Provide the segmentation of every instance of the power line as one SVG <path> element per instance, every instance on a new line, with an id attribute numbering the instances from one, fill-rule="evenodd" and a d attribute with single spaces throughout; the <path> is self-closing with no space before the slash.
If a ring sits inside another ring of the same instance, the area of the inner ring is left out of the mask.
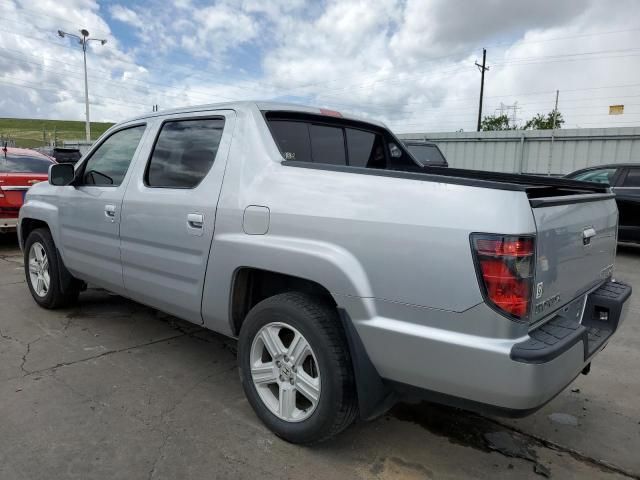
<path id="1" fill-rule="evenodd" d="M 60 90 L 59 88 L 43 87 L 39 84 L 32 83 L 21 79 L 9 76 L 0 77 L 0 82 L 8 85 L 29 88 L 35 90 L 39 90 L 52 92 L 60 94 L 67 93 L 82 95 L 82 92 L 71 90 Z M 129 106 L 133 104 L 147 107 L 147 104 L 128 100 L 124 103 L 117 98 L 103 95 L 94 94 L 94 97 L 103 98 L 111 101 L 112 103 L 124 106 Z M 4 79 L 17 80 L 24 83 L 18 83 L 7 81 Z"/>
<path id="2" fill-rule="evenodd" d="M 184 98 L 185 94 L 195 94 L 207 99 L 204 101 L 210 101 L 211 97 L 219 98 L 229 100 L 233 99 L 212 93 L 206 93 L 202 91 L 195 90 L 189 87 L 182 87 L 174 86 L 148 81 L 142 81 L 130 79 L 125 80 L 114 78 L 110 78 L 106 79 L 102 77 L 88 76 L 94 82 L 107 85 L 111 88 L 117 88 L 132 92 L 131 85 L 138 86 L 151 91 L 150 85 L 157 85 L 169 90 L 180 90 L 183 94 L 171 94 L 163 93 L 163 95 L 175 98 Z M 59 76 L 63 78 L 69 78 L 64 72 L 71 73 L 83 73 L 76 70 L 66 69 L 62 71 L 58 69 L 49 68 L 45 65 L 38 62 L 32 62 L 27 60 L 9 57 L 13 61 L 33 65 L 51 75 Z M 103 70 L 95 70 L 109 75 L 113 72 L 108 72 Z M 113 82 L 121 82 L 123 85 L 114 85 Z M 64 65 L 72 65 L 72 64 L 56 61 Z M 139 92 L 143 94 L 148 92 Z"/>

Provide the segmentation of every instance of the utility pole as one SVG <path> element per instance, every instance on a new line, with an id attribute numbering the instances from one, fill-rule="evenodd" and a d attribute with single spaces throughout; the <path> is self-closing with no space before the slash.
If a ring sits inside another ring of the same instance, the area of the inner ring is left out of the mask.
<path id="1" fill-rule="evenodd" d="M 59 30 L 58 29 L 58 34 L 61 38 L 70 37 L 77 39 L 83 50 L 84 69 L 85 91 L 85 112 L 86 122 L 85 127 L 86 137 L 86 141 L 90 143 L 91 142 L 90 131 L 90 118 L 89 105 L 88 82 L 87 68 L 86 55 L 87 45 L 89 41 L 98 41 L 101 45 L 105 45 L 108 41 L 104 39 L 89 38 L 89 32 L 85 29 L 81 29 L 80 32 L 82 36 L 80 36 Z"/>
<path id="2" fill-rule="evenodd" d="M 481 66 L 476 60 L 475 64 L 479 69 L 481 73 L 481 80 L 480 93 L 479 106 L 477 126 L 477 131 L 481 130 L 483 100 L 484 81 L 485 73 L 490 68 L 486 66 L 486 49 L 483 48 L 483 58 Z"/>
<path id="3" fill-rule="evenodd" d="M 553 113 L 551 140 L 548 163 L 548 171 L 547 173 L 549 177 L 551 174 L 551 167 L 553 154 L 554 142 L 555 133 L 558 109 L 559 91 L 560 90 L 556 90 L 555 105 Z"/>

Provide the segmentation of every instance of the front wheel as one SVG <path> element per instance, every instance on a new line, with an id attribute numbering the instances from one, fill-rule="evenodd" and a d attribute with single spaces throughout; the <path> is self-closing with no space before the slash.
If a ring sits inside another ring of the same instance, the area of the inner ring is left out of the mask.
<path id="1" fill-rule="evenodd" d="M 335 309 L 310 295 L 294 292 L 290 292 L 271 297 L 259 303 L 250 311 L 241 328 L 238 349 L 240 373 L 244 390 L 250 403 L 262 421 L 276 434 L 286 440 L 295 443 L 312 443 L 324 440 L 340 432 L 352 423 L 357 413 L 357 404 L 353 371 L 344 333 Z"/>
<path id="2" fill-rule="evenodd" d="M 26 280 L 32 296 L 38 305 L 44 308 L 53 309 L 67 306 L 76 301 L 80 290 L 77 281 L 71 282 L 63 292 L 59 272 L 58 253 L 50 233 L 48 229 L 39 228 L 32 231 L 28 236 L 25 242 L 24 253 L 24 264 Z"/>

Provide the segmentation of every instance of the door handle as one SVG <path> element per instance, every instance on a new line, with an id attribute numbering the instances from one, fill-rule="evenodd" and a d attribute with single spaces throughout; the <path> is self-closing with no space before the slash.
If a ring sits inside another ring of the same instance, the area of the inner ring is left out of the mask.
<path id="1" fill-rule="evenodd" d="M 203 227 L 204 219 L 204 215 L 195 213 L 191 213 L 187 215 L 187 223 L 190 228 L 198 229 L 202 229 Z"/>
<path id="2" fill-rule="evenodd" d="M 110 204 L 106 204 L 104 208 L 105 217 L 111 221 L 111 222 L 115 222 L 115 217 L 116 209 L 115 205 Z"/>

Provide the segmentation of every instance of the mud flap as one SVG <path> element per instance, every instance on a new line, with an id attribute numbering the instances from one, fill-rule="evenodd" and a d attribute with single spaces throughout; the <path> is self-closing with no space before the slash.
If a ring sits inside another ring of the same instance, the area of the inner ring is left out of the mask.
<path id="1" fill-rule="evenodd" d="M 360 418 L 364 420 L 371 420 L 383 414 L 396 403 L 397 397 L 395 393 L 382 379 L 372 363 L 360 338 L 347 312 L 341 308 L 337 308 L 343 325 L 350 351 L 357 391 Z"/>

